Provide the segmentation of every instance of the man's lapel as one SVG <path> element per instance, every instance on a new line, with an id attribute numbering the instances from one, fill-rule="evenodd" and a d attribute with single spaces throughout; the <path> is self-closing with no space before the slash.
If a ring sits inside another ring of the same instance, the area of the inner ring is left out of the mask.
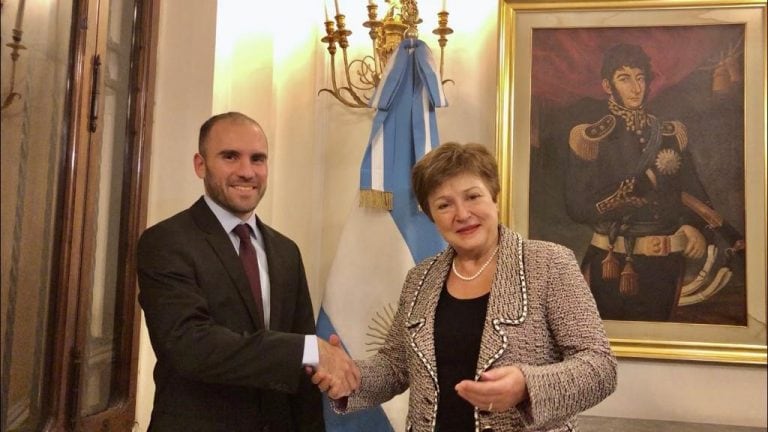
<path id="1" fill-rule="evenodd" d="M 250 284 L 239 257 L 228 235 L 202 197 L 190 208 L 193 218 L 202 231 L 206 233 L 205 239 L 219 258 L 223 266 L 237 290 L 248 311 L 255 328 L 262 328 L 265 326 L 259 320 L 253 295 L 250 288 Z"/>

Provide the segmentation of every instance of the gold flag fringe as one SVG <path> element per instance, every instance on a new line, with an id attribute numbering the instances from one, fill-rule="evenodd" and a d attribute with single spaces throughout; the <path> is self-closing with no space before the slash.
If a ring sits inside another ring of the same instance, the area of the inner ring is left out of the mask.
<path id="1" fill-rule="evenodd" d="M 368 189 L 360 191 L 360 201 L 359 203 L 360 207 L 370 208 L 391 211 L 393 208 L 393 196 L 392 192 L 381 191 L 377 190 Z"/>

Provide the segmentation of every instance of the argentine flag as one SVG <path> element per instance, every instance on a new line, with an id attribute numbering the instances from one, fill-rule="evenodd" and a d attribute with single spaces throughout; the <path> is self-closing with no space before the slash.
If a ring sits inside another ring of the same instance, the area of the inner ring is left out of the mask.
<path id="1" fill-rule="evenodd" d="M 317 326 L 318 335 L 326 340 L 333 333 L 339 335 L 345 348 L 354 359 L 362 359 L 373 355 L 383 342 L 394 314 L 406 273 L 415 264 L 443 249 L 445 244 L 434 226 L 419 209 L 410 185 L 410 172 L 414 163 L 439 143 L 434 108 L 447 105 L 429 48 L 420 40 L 405 39 L 391 58 L 370 103 L 376 110 L 369 141 L 361 167 L 360 190 L 361 206 L 353 208 L 343 229 L 339 245 L 328 278 Z M 328 431 L 404 431 L 408 400 L 407 392 L 380 406 L 361 412 L 341 416 L 334 413 L 324 397 L 326 427 Z"/>

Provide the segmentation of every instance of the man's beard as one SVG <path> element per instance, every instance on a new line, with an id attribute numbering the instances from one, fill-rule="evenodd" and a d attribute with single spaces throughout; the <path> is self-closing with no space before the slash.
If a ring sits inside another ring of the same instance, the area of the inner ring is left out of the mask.
<path id="1" fill-rule="evenodd" d="M 227 187 L 226 180 L 220 183 L 215 180 L 216 179 L 206 177 L 204 180 L 205 189 L 209 197 L 215 202 L 223 208 L 234 214 L 239 214 L 250 213 L 255 210 L 264 194 L 263 188 L 258 195 L 254 203 L 239 203 L 236 198 L 227 194 Z"/>

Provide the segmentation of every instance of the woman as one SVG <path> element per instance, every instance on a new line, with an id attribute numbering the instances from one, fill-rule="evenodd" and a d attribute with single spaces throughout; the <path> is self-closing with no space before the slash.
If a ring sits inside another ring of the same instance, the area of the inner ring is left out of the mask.
<path id="1" fill-rule="evenodd" d="M 495 159 L 483 145 L 446 143 L 426 155 L 413 167 L 412 182 L 417 201 L 450 246 L 443 252 L 418 264 L 407 275 L 396 315 L 384 346 L 373 357 L 357 362 L 362 375 L 360 389 L 345 399 L 332 401 L 337 412 L 349 412 L 378 405 L 410 388 L 407 431 L 516 431 L 520 430 L 575 431 L 575 414 L 595 405 L 613 392 L 616 384 L 616 365 L 593 299 L 571 251 L 557 244 L 522 239 L 520 235 L 499 224 L 497 200 L 500 189 Z M 329 378 L 317 375 L 312 380 L 332 397 L 337 397 Z"/>

